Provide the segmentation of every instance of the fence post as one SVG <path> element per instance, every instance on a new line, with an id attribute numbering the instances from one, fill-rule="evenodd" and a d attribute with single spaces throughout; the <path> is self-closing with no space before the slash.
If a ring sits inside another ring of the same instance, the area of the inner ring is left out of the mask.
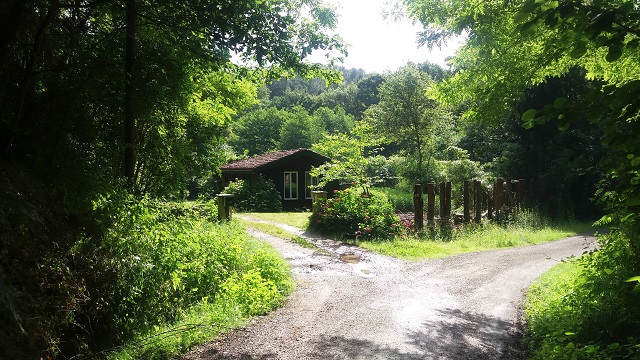
<path id="1" fill-rule="evenodd" d="M 504 192 L 503 187 L 504 179 L 502 178 L 497 178 L 495 182 L 493 191 L 494 197 L 495 209 L 496 215 L 501 209 L 503 204 L 503 200 Z"/>
<path id="2" fill-rule="evenodd" d="M 452 186 L 451 182 L 446 182 L 445 186 L 446 200 L 446 210 L 445 214 L 447 219 L 451 217 L 451 192 Z"/>
<path id="3" fill-rule="evenodd" d="M 217 194 L 216 199 L 218 210 L 218 220 L 221 221 L 231 220 L 232 216 L 233 199 L 234 195 L 232 194 Z"/>
<path id="4" fill-rule="evenodd" d="M 424 205 L 422 195 L 422 188 L 421 184 L 415 184 L 414 187 L 413 199 L 414 203 L 414 222 L 415 230 L 423 230 L 424 212 Z"/>
<path id="5" fill-rule="evenodd" d="M 509 212 L 510 211 L 513 204 L 512 205 L 511 188 L 512 190 L 511 178 L 507 177 L 506 179 L 505 177 L 504 196 L 504 204 L 506 208 L 507 212 Z"/>
<path id="6" fill-rule="evenodd" d="M 428 202 L 427 211 L 427 217 L 428 225 L 432 225 L 433 224 L 435 208 L 435 184 L 433 183 L 429 183 L 425 186 L 427 186 L 427 198 Z"/>
<path id="7" fill-rule="evenodd" d="M 482 190 L 481 181 L 479 180 L 474 180 L 475 208 L 475 212 L 474 219 L 476 223 L 480 223 L 481 222 L 482 212 Z"/>
<path id="8" fill-rule="evenodd" d="M 439 198 L 440 210 L 440 219 L 444 219 L 445 218 L 446 208 L 446 185 L 443 181 L 439 186 L 440 188 Z"/>
<path id="9" fill-rule="evenodd" d="M 465 222 L 469 222 L 470 220 L 470 195 L 471 181 L 467 180 L 464 181 L 463 204 L 463 221 Z"/>
<path id="10" fill-rule="evenodd" d="M 494 217 L 493 214 L 494 199 L 489 192 L 489 191 L 486 192 L 487 202 L 487 218 L 491 220 L 493 220 Z"/>

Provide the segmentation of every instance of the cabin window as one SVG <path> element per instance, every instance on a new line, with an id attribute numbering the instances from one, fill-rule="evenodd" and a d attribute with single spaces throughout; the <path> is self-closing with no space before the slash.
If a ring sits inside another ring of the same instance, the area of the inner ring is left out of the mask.
<path id="1" fill-rule="evenodd" d="M 284 200 L 298 200 L 298 173 L 294 171 L 284 171 Z"/>
<path id="2" fill-rule="evenodd" d="M 310 172 L 308 171 L 306 172 L 305 173 L 305 198 L 307 199 L 311 199 L 312 197 L 312 190 L 314 190 L 317 185 L 318 185 L 319 181 L 318 177 L 312 176 Z"/>

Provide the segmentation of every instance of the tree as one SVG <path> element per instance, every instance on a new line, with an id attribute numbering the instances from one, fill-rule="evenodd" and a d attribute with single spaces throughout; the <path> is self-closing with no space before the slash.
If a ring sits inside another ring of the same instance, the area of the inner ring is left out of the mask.
<path id="1" fill-rule="evenodd" d="M 467 34 L 469 40 L 452 61 L 456 75 L 442 84 L 436 93 L 440 99 L 456 103 L 468 101 L 467 118 L 489 123 L 522 112 L 521 123 L 528 128 L 554 122 L 560 131 L 567 131 L 579 123 L 603 128 L 602 137 L 608 151 L 599 165 L 604 171 L 596 197 L 606 204 L 610 213 L 601 219 L 599 223 L 611 226 L 610 234 L 603 236 L 600 249 L 582 260 L 583 269 L 576 287 L 584 288 L 582 295 L 564 294 L 565 299 L 557 308 L 571 309 L 569 314 L 579 316 L 570 336 L 551 339 L 555 335 L 547 334 L 543 348 L 554 358 L 589 355 L 573 349 L 603 349 L 602 357 L 637 357 L 638 321 L 640 310 L 637 299 L 638 286 L 629 286 L 625 282 L 638 283 L 640 270 L 640 179 L 640 121 L 640 101 L 637 95 L 640 88 L 640 10 L 634 0 L 594 1 L 571 0 L 471 1 L 404 0 L 411 16 L 420 20 L 425 27 L 423 38 L 432 44 L 445 41 L 453 35 Z M 530 88 L 566 74 L 575 69 L 583 70 L 592 88 L 576 97 L 559 96 L 541 107 L 519 111 L 515 106 Z"/>
<path id="2" fill-rule="evenodd" d="M 330 134 L 337 132 L 345 133 L 349 133 L 356 124 L 352 115 L 348 115 L 342 107 L 337 106 L 332 109 L 325 107 L 321 107 L 315 110 L 312 115 L 313 119 L 313 122 L 323 129 L 323 132 Z"/>
<path id="3" fill-rule="evenodd" d="M 293 108 L 292 116 L 283 123 L 280 132 L 280 138 L 279 149 L 284 150 L 302 148 L 309 148 L 323 137 L 324 130 L 321 125 L 312 118 L 305 109 L 301 107 Z"/>
<path id="4" fill-rule="evenodd" d="M 364 193 L 368 193 L 369 188 L 373 183 L 373 179 L 367 175 L 367 169 L 369 162 L 368 156 L 370 152 L 375 152 L 380 144 L 380 138 L 372 131 L 372 127 L 367 123 L 363 122 L 358 122 L 353 130 L 351 134 L 337 133 L 327 136 L 321 141 L 315 144 L 311 149 L 330 158 L 331 162 L 322 165 L 312 170 L 312 175 L 320 178 L 319 188 L 333 181 L 337 181 L 341 183 L 351 184 L 352 186 L 362 188 Z"/>
<path id="5" fill-rule="evenodd" d="M 208 79 L 203 74 L 222 72 L 241 78 L 260 81 L 294 72 L 307 76 L 322 76 L 331 81 L 337 80 L 336 73 L 302 61 L 314 49 L 343 49 L 338 38 L 327 34 L 335 22 L 332 10 L 319 2 L 285 0 L 217 2 L 213 0 L 194 3 L 136 0 L 108 2 L 95 0 L 81 2 L 36 0 L 31 2 L 11 1 L 2 6 L 3 38 L 0 73 L 0 125 L 2 158 L 27 162 L 46 177 L 60 179 L 66 174 L 79 173 L 76 180 L 114 184 L 124 177 L 122 155 L 126 152 L 126 177 L 133 178 L 135 192 L 143 192 L 152 177 L 155 183 L 162 182 L 163 171 L 153 172 L 145 152 L 174 144 L 158 143 L 152 146 L 146 136 L 160 118 L 174 126 L 177 134 L 185 131 L 185 118 L 189 117 L 193 92 Z M 233 51 L 244 59 L 253 59 L 262 69 L 239 68 L 229 62 Z M 229 93 L 218 86 L 217 98 L 224 98 Z M 173 161 L 176 169 L 182 158 L 165 157 L 165 161 Z M 79 168 L 79 164 L 91 165 L 91 169 Z M 185 179 L 190 176 L 184 172 L 179 178 Z M 100 189 L 94 184 L 86 188 Z M 227 125 L 220 123 L 219 130 Z"/>
<path id="6" fill-rule="evenodd" d="M 595 88 L 574 98 L 559 97 L 541 108 L 525 111 L 522 116 L 523 125 L 530 127 L 556 119 L 559 129 L 566 130 L 575 121 L 600 122 L 604 130 L 605 142 L 612 151 L 605 164 L 609 169 L 609 175 L 602 193 L 617 194 L 606 198 L 616 219 L 624 221 L 629 233 L 639 233 L 640 190 L 637 185 L 639 177 L 640 161 L 635 160 L 640 150 L 637 139 L 640 134 L 639 116 L 640 102 L 634 94 L 640 89 L 639 73 L 640 13 L 634 1 L 534 1 L 514 2 L 492 1 L 470 2 L 461 1 L 443 2 L 428 0 L 405 0 L 411 16 L 421 21 L 425 27 L 424 39 L 434 45 L 462 32 L 468 33 L 468 41 L 452 62 L 457 75 L 440 85 L 437 93 L 440 99 L 455 102 L 468 101 L 471 105 L 465 115 L 469 118 L 484 121 L 503 118 L 504 114 L 516 114 L 515 101 L 523 98 L 527 89 L 555 77 L 568 73 L 572 69 L 584 69 L 586 79 L 598 80 L 593 83 Z M 635 241 L 636 246 L 640 249 L 640 242 Z"/>
<path id="7" fill-rule="evenodd" d="M 385 143 L 392 144 L 409 156 L 415 161 L 411 181 L 426 181 L 424 169 L 427 164 L 433 159 L 436 148 L 436 136 L 440 131 L 439 127 L 451 119 L 447 112 L 434 101 L 426 97 L 426 93 L 433 84 L 429 75 L 420 71 L 415 65 L 411 64 L 387 76 L 385 80 L 379 87 L 380 102 L 370 107 L 366 114 L 367 121 L 371 122 L 379 134 L 385 139 Z"/>
<path id="8" fill-rule="evenodd" d="M 144 333 L 154 323 L 120 311 L 125 298 L 127 279 L 117 270 L 128 261 L 109 240 L 109 234 L 123 234 L 116 240 L 133 252 L 128 234 L 151 231 L 138 223 L 142 217 L 157 217 L 143 210 L 143 216 L 134 216 L 127 209 L 146 209 L 144 202 L 137 204 L 134 195 L 164 198 L 178 195 L 189 184 L 209 176 L 226 156 L 222 140 L 237 113 L 255 103 L 256 87 L 267 79 L 298 73 L 305 77 L 320 76 L 331 82 L 340 79 L 334 71 L 303 61 L 313 50 L 343 49 L 340 40 L 329 33 L 335 22 L 334 12 L 320 1 L 296 0 L 179 1 L 161 0 L 5 0 L 0 6 L 0 233 L 0 303 L 0 349 L 12 348 L 18 358 L 60 358 L 101 356 L 103 350 L 122 344 L 135 328 Z M 232 54 L 257 63 L 254 67 L 231 63 Z M 123 229 L 123 218 L 133 227 Z M 171 223 L 173 212 L 165 212 Z"/>
<path id="9" fill-rule="evenodd" d="M 259 108 L 242 115 L 232 126 L 232 135 L 230 142 L 233 147 L 237 152 L 242 153 L 246 151 L 249 156 L 261 154 L 278 149 L 280 142 L 280 132 L 283 125 L 293 117 L 293 114 L 285 110 L 279 110 L 273 106 L 266 108 Z"/>

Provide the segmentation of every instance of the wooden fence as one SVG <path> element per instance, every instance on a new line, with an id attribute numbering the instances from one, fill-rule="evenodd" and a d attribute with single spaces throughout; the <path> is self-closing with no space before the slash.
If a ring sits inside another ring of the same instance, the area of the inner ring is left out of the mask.
<path id="1" fill-rule="evenodd" d="M 433 224 L 437 221 L 448 222 L 452 221 L 459 222 L 469 222 L 474 221 L 478 223 L 485 217 L 490 220 L 519 211 L 526 204 L 535 202 L 536 184 L 534 179 L 528 180 L 523 179 L 513 180 L 509 178 L 497 178 L 492 187 L 484 186 L 480 180 L 469 180 L 464 182 L 463 191 L 463 214 L 452 214 L 451 201 L 451 182 L 443 182 L 439 184 L 439 213 L 437 218 L 435 212 L 436 184 L 428 183 L 425 187 L 427 202 L 426 220 L 429 225 Z M 420 231 L 424 226 L 424 212 L 423 188 L 422 184 L 415 184 L 414 189 L 414 219 L 415 229 Z"/>

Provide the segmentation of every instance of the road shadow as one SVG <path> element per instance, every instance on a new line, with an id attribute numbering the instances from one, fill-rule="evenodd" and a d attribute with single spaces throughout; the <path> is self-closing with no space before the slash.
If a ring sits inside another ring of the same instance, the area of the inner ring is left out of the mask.
<path id="1" fill-rule="evenodd" d="M 209 347 L 197 353 L 188 354 L 183 360 L 201 359 L 212 360 L 276 360 L 281 359 L 277 354 L 269 353 L 271 354 L 256 355 L 252 354 L 244 353 L 237 354 L 237 353 L 230 354 L 221 352 L 217 348 Z"/>
<path id="2" fill-rule="evenodd" d="M 425 322 L 422 330 L 407 332 L 408 344 L 414 350 L 404 351 L 365 340 L 340 336 L 322 336 L 316 341 L 311 359 L 404 359 L 408 360 L 433 359 L 526 359 L 525 351 L 520 344 L 521 337 L 514 324 L 490 316 L 462 311 L 458 309 L 440 309 L 438 318 L 447 320 Z"/>
<path id="3" fill-rule="evenodd" d="M 314 351 L 310 356 L 311 359 L 345 359 L 381 359 L 390 360 L 394 359 L 419 360 L 425 360 L 424 355 L 418 351 L 414 353 L 401 352 L 400 350 L 378 344 L 371 341 L 354 338 L 348 338 L 341 336 L 334 336 L 322 335 L 317 341 L 314 347 Z"/>
<path id="4" fill-rule="evenodd" d="M 413 346 L 422 350 L 425 358 L 476 359 L 526 359 L 525 352 L 521 344 L 521 330 L 519 325 L 494 317 L 456 309 L 443 309 L 437 311 L 439 320 L 425 322 L 422 330 L 410 332 L 408 335 Z"/>

